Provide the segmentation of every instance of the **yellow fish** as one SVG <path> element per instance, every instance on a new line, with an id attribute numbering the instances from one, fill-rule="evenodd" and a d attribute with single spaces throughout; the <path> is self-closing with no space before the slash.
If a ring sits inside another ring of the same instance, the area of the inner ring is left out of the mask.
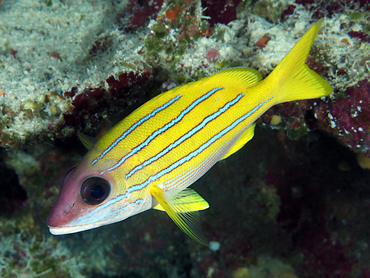
<path id="1" fill-rule="evenodd" d="M 192 238 L 203 244 L 207 243 L 200 227 L 198 211 L 208 208 L 208 203 L 192 189 L 187 188 L 209 170 L 216 162 L 229 156 L 237 151 L 253 137 L 256 119 L 273 105 L 289 101 L 323 97 L 333 92 L 330 84 L 307 66 L 305 62 L 322 23 L 323 19 L 319 19 L 308 31 L 278 65 L 269 76 L 262 80 L 261 76 L 256 70 L 244 67 L 227 69 L 206 78 L 176 88 L 159 95 L 140 107 L 110 130 L 95 144 L 86 136 L 80 135 L 81 140 L 89 150 L 77 167 L 71 169 L 64 178 L 60 194 L 48 218 L 48 225 L 51 233 L 55 235 L 73 233 L 120 221 L 151 208 L 164 210 L 179 227 Z"/>

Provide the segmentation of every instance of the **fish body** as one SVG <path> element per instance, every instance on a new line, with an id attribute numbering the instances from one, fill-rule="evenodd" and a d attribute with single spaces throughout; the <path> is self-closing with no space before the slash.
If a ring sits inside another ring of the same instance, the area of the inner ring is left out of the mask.
<path id="1" fill-rule="evenodd" d="M 332 92 L 331 86 L 316 73 L 308 68 L 305 62 L 323 19 L 316 22 L 279 64 L 270 75 L 263 80 L 260 74 L 255 70 L 243 67 L 227 69 L 206 78 L 175 88 L 156 97 L 144 104 L 110 130 L 94 145 L 90 139 L 81 135 L 82 140 L 89 150 L 77 167 L 72 169 L 65 177 L 60 194 L 48 218 L 48 224 L 51 234 L 67 234 L 81 231 L 120 221 L 146 210 L 153 208 L 166 211 L 178 226 L 191 237 L 206 245 L 206 243 L 197 219 L 197 211 L 207 208 L 209 204 L 194 191 L 187 188 L 203 175 L 218 161 L 236 152 L 253 137 L 255 120 L 269 108 L 279 103 L 294 100 L 322 97 Z"/>

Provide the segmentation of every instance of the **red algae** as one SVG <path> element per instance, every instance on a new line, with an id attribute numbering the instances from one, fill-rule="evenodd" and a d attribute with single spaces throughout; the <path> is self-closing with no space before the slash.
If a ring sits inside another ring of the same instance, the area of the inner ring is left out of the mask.
<path id="1" fill-rule="evenodd" d="M 317 47 L 313 46 L 309 56 L 307 59 L 307 65 L 313 70 L 320 75 L 325 78 L 328 76 L 328 72 L 330 68 L 327 64 L 325 64 L 323 60 L 325 59 L 325 54 L 319 53 L 320 50 Z"/>
<path id="2" fill-rule="evenodd" d="M 257 121 L 259 123 L 270 124 L 271 120 L 274 115 L 280 116 L 281 120 L 279 124 L 279 128 L 284 128 L 287 132 L 287 136 L 291 139 L 296 139 L 308 132 L 308 127 L 313 128 L 317 128 L 318 124 L 315 123 L 310 115 L 312 114 L 312 108 L 316 102 L 320 101 L 317 99 L 313 99 L 311 100 L 305 100 L 289 102 L 280 104 L 275 106 L 271 108 L 260 117 Z"/>
<path id="3" fill-rule="evenodd" d="M 269 40 L 269 38 L 265 35 L 255 43 L 255 47 L 256 45 L 257 47 L 262 49 L 263 48 L 266 46 Z"/>
<path id="4" fill-rule="evenodd" d="M 355 1 L 351 0 L 326 1 L 326 0 L 296 0 L 295 3 L 305 6 L 307 10 L 313 13 L 312 18 L 314 19 L 318 19 L 323 17 L 327 17 L 331 18 L 335 15 L 339 13 L 346 13 L 346 11 L 350 9 L 355 10 L 359 8 L 369 8 L 369 2 L 366 0 Z"/>
<path id="5" fill-rule="evenodd" d="M 71 98 L 75 96 L 78 91 L 78 90 L 77 86 L 73 86 L 75 87 L 72 87 L 70 91 L 68 91 L 64 92 L 64 96 L 67 97 Z"/>
<path id="6" fill-rule="evenodd" d="M 362 42 L 366 42 L 370 43 L 370 35 L 367 34 L 361 31 L 351 31 L 347 33 L 349 34 L 348 35 L 352 37 L 352 38 L 356 38 L 360 40 Z"/>
<path id="7" fill-rule="evenodd" d="M 295 9 L 295 5 L 288 5 L 287 8 L 282 11 L 281 17 L 281 21 L 285 21 L 287 18 L 289 16 L 293 14 Z"/>
<path id="8" fill-rule="evenodd" d="M 164 0 L 158 0 L 154 1 L 148 0 L 139 1 L 137 0 L 133 0 L 125 10 L 119 13 L 116 17 L 115 22 L 119 27 L 120 30 L 127 32 L 131 32 L 135 31 L 139 27 L 144 27 L 150 19 L 154 19 L 157 15 L 160 10 Z"/>
<path id="9" fill-rule="evenodd" d="M 166 10 L 165 14 L 167 19 L 174 21 L 176 20 L 178 15 L 179 15 L 179 7 L 177 6 L 173 7 L 171 7 Z"/>
<path id="10" fill-rule="evenodd" d="M 211 27 L 218 23 L 227 24 L 232 21 L 236 19 L 237 19 L 237 14 L 236 9 L 239 4 L 242 0 L 231 0 L 233 1 L 225 0 L 215 1 L 209 0 L 205 0 L 207 1 L 202 1 L 202 7 L 205 8 L 203 14 L 210 17 L 209 22 Z"/>
<path id="11" fill-rule="evenodd" d="M 213 62 L 217 61 L 220 56 L 220 54 L 218 50 L 214 48 L 211 48 L 207 51 L 206 56 L 205 56 L 209 63 L 213 63 Z"/>
<path id="12" fill-rule="evenodd" d="M 288 127 L 288 135 L 291 139 L 297 136 L 289 136 L 289 129 L 293 127 L 296 131 L 303 125 L 308 125 L 311 129 L 319 127 L 336 136 L 339 141 L 353 150 L 363 152 L 370 157 L 370 97 L 368 93 L 370 90 L 370 82 L 366 79 L 358 82 L 355 86 L 348 87 L 344 93 L 344 97 L 339 99 L 332 99 L 328 98 L 324 101 L 319 99 L 310 100 L 306 100 L 298 102 L 291 102 L 277 105 L 266 112 L 258 121 L 260 123 L 269 123 L 273 115 L 280 115 L 282 123 L 280 126 Z M 314 68 L 320 69 L 321 75 L 327 71 L 327 67 L 321 67 L 319 62 L 316 64 L 311 58 L 308 63 Z M 303 128 L 298 135 L 306 134 Z M 315 117 L 310 116 L 312 112 Z"/>
<path id="13" fill-rule="evenodd" d="M 345 97 L 337 100 L 330 100 L 315 108 L 316 118 L 323 123 L 324 129 L 333 134 L 342 142 L 349 147 L 355 150 L 364 149 L 369 156 L 370 154 L 370 140 L 369 136 L 370 116 L 370 97 L 368 92 L 370 92 L 370 83 L 367 79 L 360 81 L 354 86 L 346 88 Z"/>
<path id="14" fill-rule="evenodd" d="M 142 73 L 130 72 L 120 74 L 117 81 L 112 75 L 105 80 L 108 84 L 108 91 L 100 87 L 92 88 L 86 88 L 81 92 L 79 94 L 77 86 L 72 87 L 71 90 L 64 93 L 65 97 L 73 98 L 72 103 L 73 107 L 72 111 L 64 114 L 65 125 L 75 127 L 81 124 L 85 117 L 94 113 L 108 109 L 110 101 L 115 101 L 117 107 L 117 101 L 122 103 L 121 109 L 126 105 L 123 103 L 131 102 L 136 98 L 139 91 L 145 90 L 147 87 L 151 78 L 151 72 L 148 70 Z"/>
<path id="15" fill-rule="evenodd" d="M 302 250 L 300 254 L 304 259 L 304 263 L 300 266 L 304 272 L 308 274 L 306 278 L 343 278 L 348 277 L 349 273 L 351 272 L 354 259 L 347 255 L 349 250 L 340 244 L 331 239 L 330 234 L 325 229 L 325 223 L 319 221 L 317 229 L 313 229 L 312 223 L 307 223 L 307 226 L 303 224 L 301 228 L 309 230 L 304 237 L 300 239 L 299 248 Z"/>

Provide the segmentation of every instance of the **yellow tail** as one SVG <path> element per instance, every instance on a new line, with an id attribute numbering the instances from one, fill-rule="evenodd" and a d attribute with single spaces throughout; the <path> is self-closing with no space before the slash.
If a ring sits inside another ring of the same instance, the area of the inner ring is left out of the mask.
<path id="1" fill-rule="evenodd" d="M 306 60 L 315 39 L 320 29 L 323 19 L 320 19 L 315 23 L 284 58 L 267 78 L 263 81 L 271 84 L 275 84 L 276 88 L 274 94 L 278 104 L 279 103 L 295 100 L 316 98 L 325 96 L 333 92 L 331 85 L 318 74 L 309 68 L 306 64 Z"/>

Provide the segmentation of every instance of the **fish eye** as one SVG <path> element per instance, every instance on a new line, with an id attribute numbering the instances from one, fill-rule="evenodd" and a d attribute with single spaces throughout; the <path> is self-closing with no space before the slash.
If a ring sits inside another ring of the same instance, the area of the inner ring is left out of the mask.
<path id="1" fill-rule="evenodd" d="M 102 178 L 98 177 L 93 177 L 86 179 L 82 184 L 80 190 L 80 195 L 83 201 L 87 204 L 92 205 L 96 205 L 102 203 L 108 196 L 110 192 L 111 187 L 110 183 L 106 180 Z"/>

